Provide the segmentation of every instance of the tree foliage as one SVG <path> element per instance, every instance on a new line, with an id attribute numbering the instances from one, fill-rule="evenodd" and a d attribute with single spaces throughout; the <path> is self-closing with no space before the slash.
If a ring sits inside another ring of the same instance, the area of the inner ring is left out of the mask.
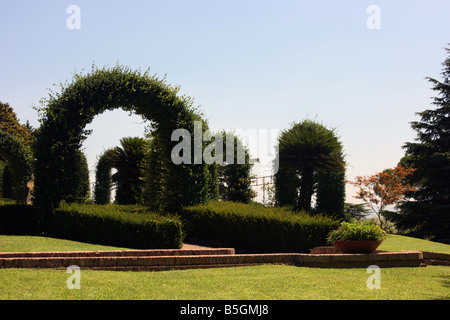
<path id="1" fill-rule="evenodd" d="M 97 162 L 95 172 L 94 200 L 95 204 L 109 204 L 111 201 L 112 179 L 111 169 L 111 165 L 109 160 L 110 154 L 112 150 L 108 149 L 99 156 Z"/>
<path id="2" fill-rule="evenodd" d="M 244 145 L 240 138 L 233 133 L 223 131 L 221 133 L 223 145 L 223 152 L 225 155 L 227 146 L 232 144 L 233 159 L 230 162 L 227 158 L 223 163 L 218 165 L 219 193 L 219 198 L 226 201 L 249 203 L 256 197 L 256 193 L 251 187 L 252 172 L 251 172 L 253 165 L 250 160 L 249 150 Z M 242 152 L 242 156 L 238 154 Z"/>
<path id="3" fill-rule="evenodd" d="M 7 163 L 7 166 L 12 178 L 12 188 L 14 199 L 19 203 L 26 203 L 28 195 L 28 189 L 27 184 L 30 179 L 31 181 L 32 167 L 32 154 L 29 148 L 25 146 L 23 142 L 12 135 L 0 129 L 0 158 L 4 159 Z"/>
<path id="4" fill-rule="evenodd" d="M 360 203 L 354 204 L 356 203 L 345 203 L 345 220 L 357 219 L 357 220 L 366 218 L 369 214 L 370 212 L 367 207 L 365 203 Z"/>
<path id="5" fill-rule="evenodd" d="M 13 185 L 11 174 L 7 164 L 6 161 L 2 163 L 2 168 L 0 176 L 1 177 L 0 184 L 1 185 L 0 192 L 0 197 L 5 198 L 11 199 L 14 198 Z"/>
<path id="6" fill-rule="evenodd" d="M 75 155 L 74 170 L 72 179 L 72 183 L 73 193 L 65 199 L 69 202 L 85 203 L 90 201 L 90 184 L 89 169 L 87 159 L 85 155 L 82 151 L 78 150 Z"/>
<path id="7" fill-rule="evenodd" d="M 300 123 L 294 123 L 291 128 L 282 132 L 279 139 L 279 173 L 291 175 L 292 179 L 285 179 L 289 186 L 289 192 L 293 192 L 293 187 L 296 183 L 295 179 L 299 179 L 299 191 L 296 206 L 298 210 L 311 211 L 311 202 L 315 189 L 315 174 L 320 172 L 325 173 L 340 173 L 345 171 L 345 164 L 342 160 L 342 146 L 333 129 L 329 129 L 319 123 L 309 120 L 305 120 Z M 284 185 L 280 185 L 275 189 L 279 192 L 283 192 Z M 282 183 L 283 179 L 275 179 L 276 184 Z"/>
<path id="8" fill-rule="evenodd" d="M 346 184 L 345 177 L 345 172 L 333 173 L 318 172 L 316 175 L 317 186 L 316 197 L 316 206 L 315 210 L 318 212 L 322 212 L 339 220 L 345 219 Z M 344 158 L 341 154 L 341 161 L 344 162 Z"/>
<path id="9" fill-rule="evenodd" d="M 298 201 L 298 196 L 300 185 L 300 178 L 298 175 L 288 171 L 286 168 L 280 167 L 279 166 L 278 171 L 274 177 L 274 190 L 275 206 L 280 207 L 287 207 L 296 208 Z"/>
<path id="10" fill-rule="evenodd" d="M 135 204 L 142 203 L 142 186 L 143 182 L 142 178 L 144 174 L 146 156 L 149 148 L 149 143 L 146 139 L 138 137 L 127 137 L 120 140 L 120 145 L 112 149 L 108 152 L 109 158 L 109 163 L 111 167 L 117 170 L 112 176 L 112 181 L 116 186 L 116 193 L 115 202 L 118 204 Z"/>
<path id="11" fill-rule="evenodd" d="M 390 216 L 390 220 L 396 223 L 397 228 L 413 235 L 443 241 L 450 242 L 450 130 L 450 56 L 444 61 L 442 74 L 443 82 L 432 78 L 427 78 L 433 85 L 433 89 L 437 94 L 432 103 L 436 108 L 416 113 L 421 119 L 411 123 L 411 127 L 417 133 L 416 142 L 408 142 L 404 144 L 405 156 L 400 162 L 416 170 L 407 180 L 418 188 L 407 194 L 409 201 L 400 204 L 400 212 Z M 445 50 L 450 54 L 450 47 Z"/>
<path id="12" fill-rule="evenodd" d="M 4 103 L 0 101 L 0 130 L 7 132 L 14 136 L 18 139 L 22 141 L 27 147 L 31 148 L 32 142 L 32 136 L 30 132 L 31 128 L 30 124 L 24 125 L 20 124 L 16 114 L 13 109 L 8 103 Z"/>
<path id="13" fill-rule="evenodd" d="M 177 144 L 170 138 L 174 129 L 183 128 L 190 132 L 194 132 L 194 121 L 201 120 L 201 116 L 192 105 L 192 101 L 189 97 L 177 95 L 179 88 L 171 87 L 162 79 L 149 75 L 148 71 L 143 73 L 120 66 L 100 69 L 95 68 L 87 75 L 75 74 L 73 82 L 61 86 L 61 92 L 51 94 L 40 110 L 40 126 L 36 141 L 35 200 L 39 207 L 56 207 L 61 200 L 70 199 L 75 192 L 73 184 L 73 172 L 75 172 L 77 153 L 83 141 L 90 134 L 85 128 L 95 116 L 108 110 L 121 109 L 139 114 L 144 118 L 154 122 L 162 143 L 158 145 L 161 151 L 160 158 L 164 165 L 160 172 L 163 192 L 154 195 L 161 210 L 174 211 L 181 206 L 199 203 L 208 196 L 208 174 L 206 165 L 177 165 L 171 162 L 171 150 Z"/>
<path id="14" fill-rule="evenodd" d="M 26 125 L 22 125 L 19 121 L 16 114 L 13 109 L 8 103 L 4 103 L 0 101 L 0 130 L 10 134 L 21 142 L 23 146 L 31 150 L 33 139 L 33 134 L 35 130 L 27 123 Z M 0 191 L 2 197 L 12 198 L 16 197 L 14 190 L 13 180 L 15 178 L 11 176 L 10 167 L 0 155 L 1 168 L 0 173 Z"/>
<path id="15" fill-rule="evenodd" d="M 371 176 L 357 176 L 355 181 L 347 181 L 358 188 L 355 198 L 363 200 L 368 207 L 376 214 L 379 219 L 381 229 L 382 227 L 382 220 L 381 218 L 387 206 L 396 204 L 397 203 L 405 198 L 406 193 L 413 191 L 417 188 L 407 183 L 407 177 L 413 173 L 416 170 L 411 168 L 405 168 L 400 164 L 394 168 L 384 170 L 384 171 Z"/>

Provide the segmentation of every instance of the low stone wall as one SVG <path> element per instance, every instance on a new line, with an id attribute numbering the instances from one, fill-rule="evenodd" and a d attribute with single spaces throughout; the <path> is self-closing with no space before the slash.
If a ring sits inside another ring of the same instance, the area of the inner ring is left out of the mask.
<path id="1" fill-rule="evenodd" d="M 115 270 L 167 270 L 195 268 L 229 267 L 268 264 L 284 264 L 309 267 L 332 268 L 366 268 L 371 265 L 376 265 L 380 267 L 417 267 L 422 265 L 424 261 L 422 251 L 380 252 L 369 254 L 338 254 L 334 253 L 316 254 L 283 253 L 271 254 L 234 254 L 234 249 L 223 249 L 187 250 L 146 250 L 112 251 L 70 252 L 22 253 L 0 253 L 0 268 L 47 268 L 62 269 L 73 265 L 88 269 Z"/>
<path id="2" fill-rule="evenodd" d="M 423 258 L 423 262 L 428 265 L 446 265 L 450 266 L 450 254 L 430 252 L 425 251 L 421 251 Z M 311 254 L 339 254 L 339 251 L 332 246 L 324 246 L 322 247 L 317 247 L 311 250 Z M 377 250 L 373 253 L 382 254 L 390 254 L 390 252 Z M 407 251 L 402 251 L 405 252 Z"/>
<path id="3" fill-rule="evenodd" d="M 380 267 L 420 267 L 424 262 L 422 251 L 410 251 L 388 252 L 378 252 L 380 251 L 370 254 L 341 254 L 337 253 L 327 254 L 310 254 L 302 255 L 300 258 L 302 265 L 309 267 L 332 268 L 366 268 L 371 265 L 376 265 Z"/>
<path id="4" fill-rule="evenodd" d="M 433 265 L 445 265 L 450 266 L 450 254 L 441 253 L 437 253 L 424 251 L 423 252 L 424 259 L 426 264 Z"/>
<path id="5" fill-rule="evenodd" d="M 235 248 L 212 248 L 210 249 L 161 249 L 139 250 L 124 250 L 102 251 L 75 251 L 31 252 L 0 252 L 0 259 L 7 258 L 47 258 L 56 257 L 60 258 L 69 257 L 123 257 L 165 256 L 176 256 L 209 255 L 220 255 L 235 254 Z"/>

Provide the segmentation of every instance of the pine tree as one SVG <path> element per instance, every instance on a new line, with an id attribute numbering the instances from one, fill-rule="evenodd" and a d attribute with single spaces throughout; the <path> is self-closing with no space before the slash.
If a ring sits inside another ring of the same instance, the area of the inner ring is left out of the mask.
<path id="1" fill-rule="evenodd" d="M 412 127 L 417 133 L 416 142 L 408 142 L 404 146 L 407 155 L 400 161 L 404 164 L 416 169 L 410 178 L 409 182 L 417 186 L 417 190 L 408 194 L 410 200 L 400 205 L 400 213 L 391 215 L 390 220 L 394 221 L 401 230 L 407 231 L 412 235 L 428 238 L 438 241 L 450 242 L 450 110 L 450 55 L 443 64 L 443 82 L 431 78 L 427 78 L 433 85 L 432 89 L 438 93 L 432 103 L 436 108 L 417 113 L 421 117 L 420 121 L 410 123 Z M 450 54 L 450 49 L 445 50 Z"/>

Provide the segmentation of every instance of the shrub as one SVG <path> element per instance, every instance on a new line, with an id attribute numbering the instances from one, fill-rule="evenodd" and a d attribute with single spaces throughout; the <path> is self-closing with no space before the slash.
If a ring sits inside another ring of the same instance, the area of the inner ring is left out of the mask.
<path id="1" fill-rule="evenodd" d="M 188 236 L 211 240 L 217 240 L 222 241 L 237 248 L 255 252 L 307 252 L 314 247 L 326 244 L 328 233 L 338 227 L 338 222 L 322 215 L 311 216 L 303 212 L 295 212 L 282 208 L 270 208 L 240 203 L 212 201 L 206 204 L 183 208 L 180 214 Z"/>
<path id="2" fill-rule="evenodd" d="M 337 220 L 344 220 L 345 218 L 346 183 L 345 180 L 345 172 L 335 173 L 331 173 L 317 172 L 317 179 L 316 202 L 316 210 L 325 213 L 329 216 L 333 217 Z M 344 156 L 341 154 L 341 160 L 344 161 Z"/>
<path id="3" fill-rule="evenodd" d="M 251 188 L 252 170 L 253 164 L 250 159 L 249 151 L 240 138 L 231 132 L 222 131 L 218 135 L 222 137 L 223 160 L 230 163 L 217 164 L 219 185 L 218 186 L 219 196 L 220 200 L 236 202 L 249 203 L 256 197 L 256 192 Z M 232 142 L 233 148 L 233 160 L 226 158 L 230 155 L 224 155 L 228 152 L 227 148 Z"/>
<path id="4" fill-rule="evenodd" d="M 95 181 L 94 196 L 94 200 L 96 204 L 109 204 L 111 201 L 112 176 L 111 171 L 111 166 L 108 159 L 111 149 L 108 149 L 99 156 L 96 166 L 95 175 L 96 179 Z"/>
<path id="5" fill-rule="evenodd" d="M 15 204 L 15 200 L 0 199 L 0 234 L 11 235 L 37 235 L 39 230 L 37 216 L 34 207 L 29 205 L 21 205 Z"/>
<path id="6" fill-rule="evenodd" d="M 341 222 L 340 226 L 337 230 L 331 231 L 328 238 L 329 244 L 338 240 L 343 241 L 350 241 L 354 240 L 359 241 L 363 241 L 372 240 L 381 241 L 385 238 L 386 232 L 381 229 L 380 227 L 370 220 L 366 220 L 362 221 L 358 220 L 354 220 L 352 223 L 346 222 Z"/>
<path id="7" fill-rule="evenodd" d="M 99 69 L 94 66 L 89 74 L 75 74 L 72 83 L 61 84 L 61 91 L 50 94 L 49 98 L 42 100 L 43 107 L 39 109 L 40 117 L 40 127 L 36 137 L 34 171 L 35 176 L 34 203 L 44 215 L 57 207 L 61 200 L 69 201 L 76 192 L 76 186 L 73 182 L 78 157 L 77 153 L 90 132 L 86 127 L 97 115 L 120 108 L 125 111 L 133 112 L 152 122 L 158 129 L 162 143 L 160 144 L 162 165 L 157 167 L 161 170 L 161 184 L 164 191 L 154 195 L 161 210 L 175 212 L 180 206 L 201 203 L 208 191 L 207 169 L 206 164 L 193 165 L 187 164 L 175 165 L 171 160 L 172 149 L 179 143 L 171 139 L 174 130 L 182 128 L 193 134 L 195 120 L 201 121 L 201 116 L 190 97 L 177 95 L 180 89 L 169 85 L 165 80 L 150 75 L 148 70 L 143 73 L 118 65 L 115 67 Z"/>
<path id="8" fill-rule="evenodd" d="M 72 240 L 108 245 L 142 249 L 161 248 L 177 248 L 181 247 L 184 236 L 182 230 L 182 226 L 180 220 L 175 216 L 162 216 L 156 213 L 148 212 L 146 208 L 138 206 L 123 206 L 110 204 L 108 205 L 67 204 L 62 202 L 47 222 L 48 229 L 47 232 L 54 236 L 60 237 Z"/>
<path id="9" fill-rule="evenodd" d="M 32 160 L 32 156 L 31 151 L 27 148 L 23 142 L 7 132 L 0 130 L 0 159 L 6 160 L 8 170 L 11 175 L 11 186 L 13 193 L 9 196 L 13 197 L 21 204 L 25 204 L 28 194 L 27 182 L 31 179 L 32 167 L 31 168 Z M 5 194 L 2 195 L 6 198 Z M 5 177 L 5 172 L 3 174 Z"/>
<path id="10" fill-rule="evenodd" d="M 73 193 L 67 197 L 67 201 L 72 202 L 78 202 L 85 203 L 89 201 L 90 197 L 89 169 L 87 159 L 84 153 L 78 150 L 75 156 L 75 166 L 72 178 L 73 189 Z"/>

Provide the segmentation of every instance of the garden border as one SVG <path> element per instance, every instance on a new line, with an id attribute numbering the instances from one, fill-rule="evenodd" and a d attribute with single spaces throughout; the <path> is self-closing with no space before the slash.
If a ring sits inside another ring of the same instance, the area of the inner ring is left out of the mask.
<path id="1" fill-rule="evenodd" d="M 319 268 L 366 268 L 373 264 L 382 267 L 417 267 L 426 265 L 426 260 L 422 251 L 377 252 L 370 254 L 351 254 L 321 253 L 317 254 L 295 253 L 251 254 L 236 254 L 232 248 L 216 248 L 214 249 L 196 249 L 192 250 L 180 249 L 145 250 L 99 251 L 53 252 L 11 253 L 0 253 L 0 268 L 41 268 L 64 269 L 74 265 L 84 269 L 103 270 L 113 270 L 148 271 L 222 267 L 248 266 L 266 264 L 281 264 Z"/>

